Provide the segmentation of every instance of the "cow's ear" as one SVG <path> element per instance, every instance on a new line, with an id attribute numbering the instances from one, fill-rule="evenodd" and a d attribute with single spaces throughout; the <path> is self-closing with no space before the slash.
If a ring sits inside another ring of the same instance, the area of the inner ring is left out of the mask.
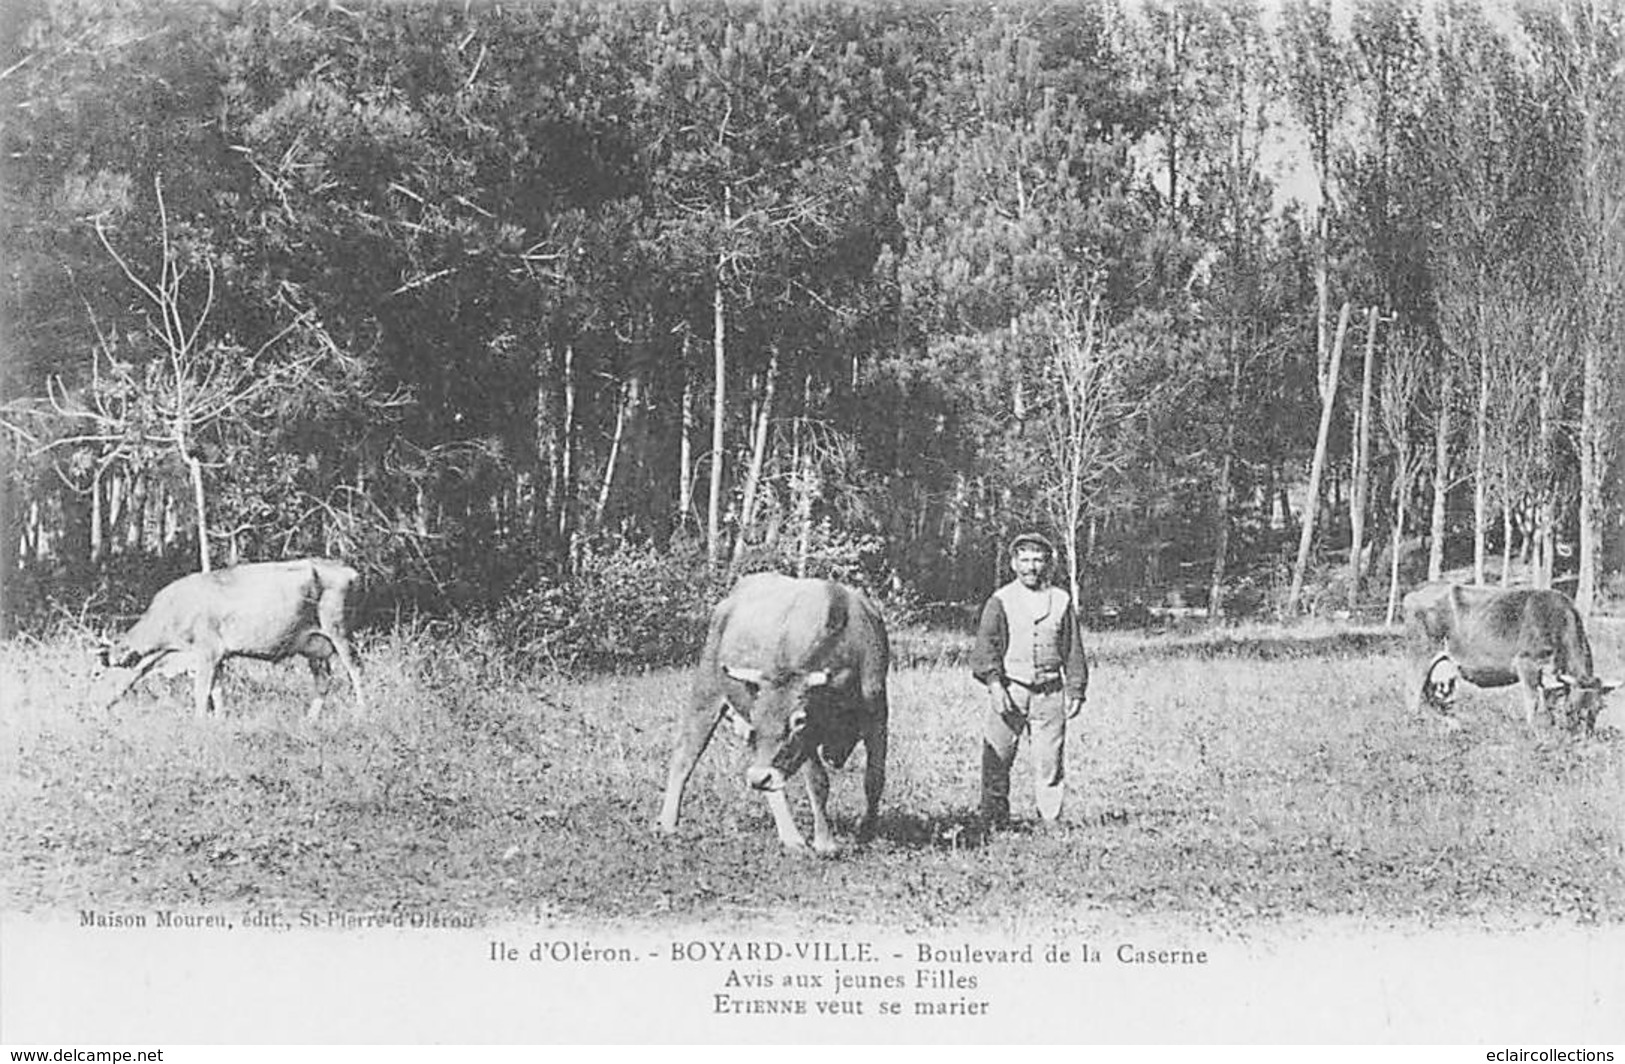
<path id="1" fill-rule="evenodd" d="M 1621 686 L 1622 681 L 1617 680 L 1598 680 L 1596 683 L 1596 688 L 1599 694 L 1607 694 L 1617 689 Z"/>
<path id="2" fill-rule="evenodd" d="M 1540 686 L 1549 691 L 1566 690 L 1578 683 L 1577 678 L 1564 674 L 1559 674 L 1549 669 L 1543 669 L 1540 678 Z"/>
<path id="3" fill-rule="evenodd" d="M 754 687 L 760 687 L 766 685 L 768 677 L 763 670 L 747 667 L 729 666 L 725 665 L 722 670 L 730 677 L 741 682 Z"/>
<path id="4" fill-rule="evenodd" d="M 754 729 L 752 722 L 729 703 L 724 701 L 722 711 L 722 715 L 727 721 L 734 734 L 740 738 L 748 740 L 751 736 Z"/>

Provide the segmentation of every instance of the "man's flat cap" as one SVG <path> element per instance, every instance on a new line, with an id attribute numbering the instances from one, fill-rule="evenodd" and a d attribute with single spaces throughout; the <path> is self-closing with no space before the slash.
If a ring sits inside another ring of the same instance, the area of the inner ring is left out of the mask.
<path id="1" fill-rule="evenodd" d="M 1056 551 L 1054 545 L 1048 538 L 1038 532 L 1028 531 L 1017 535 L 1010 543 L 1008 552 L 1012 555 L 1024 547 L 1035 547 L 1042 550 L 1051 557 L 1055 557 Z"/>

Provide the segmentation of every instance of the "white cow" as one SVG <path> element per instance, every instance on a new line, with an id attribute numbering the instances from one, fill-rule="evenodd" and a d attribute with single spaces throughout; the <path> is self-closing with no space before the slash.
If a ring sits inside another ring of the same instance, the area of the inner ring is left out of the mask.
<path id="1" fill-rule="evenodd" d="M 123 637 L 104 646 L 100 658 L 105 666 L 133 670 L 107 701 L 109 706 L 156 666 L 164 673 L 188 666 L 194 673 L 194 712 L 199 718 L 222 707 L 214 682 L 221 663 L 235 656 L 278 662 L 297 654 L 306 657 L 317 689 L 308 716 L 316 720 L 331 685 L 330 658 L 336 654 L 350 678 L 359 708 L 364 704 L 357 660 L 348 638 L 345 616 L 347 595 L 359 574 L 342 563 L 320 557 L 291 561 L 253 563 L 182 577 L 160 590 L 142 617 Z"/>

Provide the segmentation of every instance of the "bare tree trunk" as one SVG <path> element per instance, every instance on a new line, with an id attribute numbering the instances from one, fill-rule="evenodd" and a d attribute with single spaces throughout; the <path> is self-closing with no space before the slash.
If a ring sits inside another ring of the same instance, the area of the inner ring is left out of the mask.
<path id="1" fill-rule="evenodd" d="M 1342 307 L 1327 375 L 1327 387 L 1323 395 L 1323 405 L 1304 516 L 1298 553 L 1285 611 L 1289 615 L 1295 614 L 1301 594 L 1317 517 L 1320 485 L 1325 466 L 1326 450 L 1344 341 L 1350 313 L 1350 305 L 1345 302 Z"/>
<path id="2" fill-rule="evenodd" d="M 1018 425 L 1027 419 L 1027 404 L 1024 386 L 1026 377 L 1019 362 L 1012 367 L 1011 380 L 1011 392 L 1012 414 Z M 1008 325 L 1012 340 L 1011 349 L 1017 352 L 1021 351 L 1020 326 L 1019 319 L 1013 314 Z"/>
<path id="3" fill-rule="evenodd" d="M 963 471 L 959 470 L 955 474 L 954 490 L 950 506 L 950 528 L 948 553 L 950 570 L 956 583 L 961 568 L 964 554 L 965 538 L 965 518 L 970 502 L 969 482 Z"/>
<path id="4" fill-rule="evenodd" d="M 630 408 L 636 400 L 637 387 L 630 381 L 622 384 L 620 400 L 617 404 L 616 418 L 609 451 L 595 509 L 595 530 L 601 533 L 604 529 L 611 493 L 626 431 Z"/>
<path id="5" fill-rule="evenodd" d="M 20 523 L 19 532 L 21 557 L 27 561 L 36 561 L 39 556 L 39 529 L 38 504 L 36 500 L 28 505 L 26 515 Z"/>
<path id="6" fill-rule="evenodd" d="M 1563 74 L 1580 120 L 1574 211 L 1579 221 L 1575 251 L 1579 276 L 1576 291 L 1577 344 L 1581 353 L 1581 420 L 1579 431 L 1578 581 L 1574 601 L 1583 617 L 1594 610 L 1603 568 L 1605 491 L 1609 470 L 1608 418 L 1613 414 L 1608 376 L 1617 373 L 1621 293 L 1625 291 L 1625 171 L 1620 141 L 1625 116 L 1620 101 L 1625 100 L 1625 65 L 1619 62 L 1617 5 L 1580 3 L 1566 6 L 1563 15 L 1576 61 L 1572 75 Z"/>
<path id="7" fill-rule="evenodd" d="M 817 489 L 815 464 L 811 456 L 811 447 L 803 451 L 801 468 L 797 477 L 797 510 L 798 528 L 796 576 L 807 576 L 810 555 L 812 522 L 812 502 Z"/>
<path id="8" fill-rule="evenodd" d="M 1517 516 L 1520 533 L 1518 560 L 1525 570 L 1532 573 L 1536 558 L 1536 532 L 1538 513 L 1538 505 L 1536 501 L 1525 500 L 1525 505 L 1519 509 Z"/>
<path id="9" fill-rule="evenodd" d="M 209 572 L 211 568 L 205 493 L 200 460 L 188 453 L 183 442 L 181 446 L 181 453 L 189 471 L 196 517 L 196 530 L 198 538 L 199 565 L 202 572 Z"/>
<path id="10" fill-rule="evenodd" d="M 1453 382 L 1453 373 L 1448 361 L 1442 365 L 1436 426 L 1428 579 L 1433 582 L 1442 579 L 1446 528 L 1446 506 L 1449 487 L 1449 443 Z"/>
<path id="11" fill-rule="evenodd" d="M 575 492 L 575 415 L 577 388 L 573 343 L 567 343 L 563 349 L 561 361 L 562 413 L 555 428 L 557 475 L 555 511 L 555 529 L 562 557 L 569 558 L 573 556 Z"/>
<path id="12" fill-rule="evenodd" d="M 114 471 L 107 481 L 107 507 L 105 532 L 106 538 L 106 552 L 110 556 L 120 553 L 120 524 L 128 524 L 127 518 L 130 486 L 129 477 Z"/>
<path id="13" fill-rule="evenodd" d="M 1081 567 L 1080 557 L 1084 554 L 1075 528 L 1069 535 L 1069 539 L 1067 564 L 1069 585 L 1068 589 L 1076 616 L 1081 612 L 1083 599 L 1082 594 Z"/>
<path id="14" fill-rule="evenodd" d="M 1512 569 L 1512 544 L 1514 528 L 1511 495 L 1511 476 L 1509 459 L 1503 454 L 1502 459 L 1502 477 L 1501 510 L 1503 539 L 1501 559 L 1501 571 L 1500 586 L 1510 586 Z"/>
<path id="15" fill-rule="evenodd" d="M 686 528 L 693 514 L 693 494 L 694 472 L 693 439 L 697 424 L 694 405 L 694 390 L 689 368 L 690 364 L 691 335 L 686 326 L 683 330 L 681 359 L 682 371 L 681 416 L 679 449 L 678 528 Z"/>
<path id="16" fill-rule="evenodd" d="M 1216 521 L 1214 557 L 1210 575 L 1209 612 L 1211 617 L 1222 617 L 1225 613 L 1224 595 L 1226 570 L 1229 547 L 1233 488 L 1232 481 L 1241 376 L 1241 359 L 1238 349 L 1237 324 L 1232 317 L 1229 344 L 1230 379 L 1227 393 L 1223 451 L 1215 495 Z"/>
<path id="17" fill-rule="evenodd" d="M 129 552 L 141 552 L 145 550 L 146 502 L 147 493 L 145 476 L 131 472 L 127 478 L 125 493 L 125 503 L 126 519 L 123 537 L 124 549 Z"/>
<path id="18" fill-rule="evenodd" d="M 1365 548 L 1365 524 L 1369 493 L 1370 468 L 1370 429 L 1377 328 L 1378 324 L 1378 307 L 1369 308 L 1367 337 L 1363 371 L 1361 400 L 1355 437 L 1354 460 L 1354 480 L 1351 499 L 1351 539 L 1348 602 L 1351 611 L 1357 608 L 1363 571 L 1363 552 Z"/>
<path id="19" fill-rule="evenodd" d="M 726 356 L 726 323 L 723 284 L 723 262 L 718 259 L 713 300 L 713 405 L 710 473 L 707 516 L 707 561 L 713 569 L 719 564 L 722 554 L 721 504 L 725 440 Z"/>
<path id="20" fill-rule="evenodd" d="M 1396 493 L 1394 522 L 1391 538 L 1391 557 L 1389 586 L 1385 624 L 1391 628 L 1395 622 L 1400 596 L 1400 575 L 1405 521 L 1409 491 L 1406 482 L 1406 471 L 1410 468 L 1408 452 L 1402 447 L 1396 457 L 1399 481 L 1396 485 Z"/>
<path id="21" fill-rule="evenodd" d="M 556 454 L 551 426 L 553 419 L 553 392 L 548 379 L 550 375 L 539 361 L 534 374 L 533 393 L 535 409 L 532 425 L 532 449 L 535 455 L 528 528 L 530 533 L 539 537 L 545 536 L 552 514 L 557 477 Z M 358 465 L 357 478 L 360 482 L 362 466 Z M 365 495 L 359 485 L 355 495 Z"/>
<path id="22" fill-rule="evenodd" d="M 1095 557 L 1101 531 L 1101 519 L 1098 512 L 1093 511 L 1089 514 L 1086 526 L 1083 556 L 1090 558 Z M 1099 593 L 1097 589 L 1091 589 L 1089 602 L 1081 600 L 1075 605 L 1077 609 L 1091 612 L 1097 603 L 1093 600 L 1098 599 Z M 1084 591 L 1084 587 L 1080 587 L 1080 594 Z"/>
<path id="23" fill-rule="evenodd" d="M 16 565 L 24 547 L 18 520 L 19 513 L 17 485 L 8 461 L 5 468 L 0 468 L 0 641 L 9 640 L 13 632 L 12 612 Z M 0 369 L 0 394 L 3 394 L 4 369 Z"/>
<path id="24" fill-rule="evenodd" d="M 741 507 L 739 526 L 735 540 L 732 558 L 736 564 L 742 559 L 754 520 L 756 504 L 765 461 L 779 368 L 780 352 L 778 343 L 771 346 L 770 360 L 754 427 L 751 455 Z"/>
<path id="25" fill-rule="evenodd" d="M 167 485 L 162 492 L 160 535 L 162 546 L 161 554 L 166 555 L 173 549 L 179 536 L 180 520 L 174 492 Z"/>
<path id="26" fill-rule="evenodd" d="M 1480 586 L 1486 583 L 1487 532 L 1488 524 L 1488 432 L 1490 389 L 1490 362 L 1487 338 L 1481 332 L 1478 340 L 1479 356 L 1479 383 L 1475 416 L 1474 499 L 1474 584 Z"/>
<path id="27" fill-rule="evenodd" d="M 1582 616 L 1589 616 L 1594 607 L 1599 580 L 1599 561 L 1602 544 L 1600 525 L 1604 512 L 1602 489 L 1606 471 L 1601 419 L 1601 395 L 1603 387 L 1600 343 L 1596 337 L 1587 335 L 1583 355 L 1582 407 L 1580 431 L 1580 488 L 1578 513 L 1579 539 L 1578 582 L 1575 594 L 1576 607 Z"/>
<path id="28" fill-rule="evenodd" d="M 94 564 L 98 564 L 104 559 L 105 541 L 103 495 L 103 468 L 98 464 L 93 474 L 91 486 L 90 551 L 90 561 Z"/>
<path id="29" fill-rule="evenodd" d="M 1556 500 L 1552 477 L 1553 413 L 1554 399 L 1550 365 L 1543 361 L 1540 373 L 1537 409 L 1539 454 L 1537 462 L 1536 567 L 1536 586 L 1549 589 L 1552 585 L 1555 546 Z"/>

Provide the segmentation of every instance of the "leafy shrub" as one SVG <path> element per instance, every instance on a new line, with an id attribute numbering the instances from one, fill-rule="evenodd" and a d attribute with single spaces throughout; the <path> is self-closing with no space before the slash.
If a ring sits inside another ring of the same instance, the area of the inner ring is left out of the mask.
<path id="1" fill-rule="evenodd" d="M 491 616 L 495 635 L 512 652 L 531 664 L 553 668 L 621 669 L 693 664 L 703 647 L 711 609 L 742 575 L 766 571 L 793 573 L 804 560 L 806 575 L 839 580 L 882 599 L 882 610 L 892 619 L 894 606 L 906 615 L 908 599 L 885 581 L 884 541 L 877 535 L 851 534 L 825 525 L 816 526 L 805 560 L 795 556 L 795 542 L 747 549 L 732 568 L 712 573 L 698 544 L 680 543 L 663 553 L 650 544 L 613 543 L 586 547 L 569 577 L 542 579 L 509 595 Z"/>
<path id="2" fill-rule="evenodd" d="M 733 570 L 736 576 L 762 571 L 801 572 L 804 576 L 835 580 L 877 597 L 886 592 L 891 582 L 892 568 L 888 560 L 885 539 L 879 532 L 844 530 L 826 519 L 815 523 L 809 530 L 805 558 L 800 555 L 800 544 L 795 536 L 784 536 L 771 543 L 755 545 L 745 550 Z"/>
<path id="3" fill-rule="evenodd" d="M 143 613 L 158 589 L 196 568 L 195 553 L 177 552 L 161 558 L 144 555 L 116 555 L 100 563 L 33 565 L 13 571 L 7 584 L 8 606 L 16 630 L 43 638 L 67 632 L 122 630 Z"/>
<path id="4" fill-rule="evenodd" d="M 544 582 L 514 594 L 495 611 L 495 629 L 513 651 L 542 665 L 564 668 L 583 666 L 598 669 L 658 666 L 693 662 L 703 645 L 710 608 L 725 592 L 730 579 L 711 575 L 701 552 L 680 549 L 666 555 L 647 545 L 618 544 L 606 549 L 591 548 L 582 555 L 572 576 L 562 580 Z"/>

